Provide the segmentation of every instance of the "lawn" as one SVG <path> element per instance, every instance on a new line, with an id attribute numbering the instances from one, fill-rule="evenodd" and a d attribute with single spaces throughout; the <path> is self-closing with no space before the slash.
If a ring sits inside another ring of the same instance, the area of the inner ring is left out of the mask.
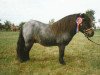
<path id="1" fill-rule="evenodd" d="M 22 63 L 18 62 L 18 60 L 16 58 L 16 45 L 18 37 L 19 32 L 0 32 L 0 75 L 100 75 L 100 46 L 93 43 L 87 40 L 82 33 L 77 33 L 73 39 L 67 47 L 66 45 L 65 56 L 64 58 L 66 62 L 66 65 L 63 65 L 59 64 L 58 57 L 58 47 L 55 46 L 51 47 L 45 47 L 35 43 L 30 52 L 30 61 L 29 61 Z M 91 39 L 93 40 L 99 43 L 100 43 L 100 31 L 96 31 L 95 34 L 95 36 Z"/>

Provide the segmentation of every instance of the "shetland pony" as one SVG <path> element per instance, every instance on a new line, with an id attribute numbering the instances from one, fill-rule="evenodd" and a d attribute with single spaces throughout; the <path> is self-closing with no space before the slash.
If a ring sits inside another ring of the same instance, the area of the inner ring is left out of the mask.
<path id="1" fill-rule="evenodd" d="M 67 46 L 72 39 L 75 34 L 79 31 L 83 33 L 84 34 L 88 37 L 92 37 L 94 34 L 94 32 L 92 28 L 92 22 L 90 18 L 85 14 L 84 13 L 82 14 L 75 14 L 69 15 L 52 24 L 52 25 L 47 24 L 34 20 L 32 20 L 26 23 L 22 26 L 20 31 L 18 40 L 17 45 L 17 56 L 18 58 L 21 62 L 26 61 L 30 59 L 29 56 L 29 52 L 34 43 L 38 43 L 44 46 L 58 46 L 59 48 L 59 61 L 61 64 L 65 64 L 64 59 L 64 54 L 65 46 Z"/>

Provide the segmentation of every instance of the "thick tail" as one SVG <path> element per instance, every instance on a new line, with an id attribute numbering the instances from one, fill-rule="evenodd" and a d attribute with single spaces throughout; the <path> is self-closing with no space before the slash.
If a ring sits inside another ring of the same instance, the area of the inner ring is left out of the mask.
<path id="1" fill-rule="evenodd" d="M 23 30 L 22 27 L 21 27 L 18 40 L 17 45 L 17 50 L 16 48 L 17 52 L 17 57 L 21 62 L 29 60 L 29 55 L 27 51 L 25 49 L 25 43 L 23 35 L 23 31 L 22 33 Z"/>

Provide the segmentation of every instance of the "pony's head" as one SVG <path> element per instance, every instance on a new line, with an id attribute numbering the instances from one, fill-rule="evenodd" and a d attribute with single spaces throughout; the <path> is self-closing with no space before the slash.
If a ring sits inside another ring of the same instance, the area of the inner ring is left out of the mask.
<path id="1" fill-rule="evenodd" d="M 93 24 L 90 18 L 85 14 L 79 14 L 77 17 L 77 21 L 76 22 L 79 27 L 79 31 L 83 33 L 83 35 L 84 33 L 86 37 L 92 37 L 94 34 L 94 30 L 92 28 Z"/>

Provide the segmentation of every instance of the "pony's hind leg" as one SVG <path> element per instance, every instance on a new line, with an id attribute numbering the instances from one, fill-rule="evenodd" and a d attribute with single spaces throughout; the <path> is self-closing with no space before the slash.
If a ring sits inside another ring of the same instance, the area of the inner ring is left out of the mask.
<path id="1" fill-rule="evenodd" d="M 18 38 L 16 51 L 17 53 L 17 57 L 20 61 L 21 62 L 29 60 L 29 52 L 34 42 L 33 43 L 31 36 L 30 38 L 29 34 L 25 34 L 25 31 L 23 34 L 23 29 L 22 26 L 19 34 L 19 38 Z M 28 37 L 28 38 L 27 39 L 27 37 Z M 31 40 L 30 41 L 30 39 L 31 39 Z"/>
<path id="2" fill-rule="evenodd" d="M 25 60 L 26 58 L 26 61 L 30 59 L 29 57 L 29 53 L 33 45 L 33 41 L 29 40 L 28 42 L 25 42 L 25 52 L 23 56 Z"/>

